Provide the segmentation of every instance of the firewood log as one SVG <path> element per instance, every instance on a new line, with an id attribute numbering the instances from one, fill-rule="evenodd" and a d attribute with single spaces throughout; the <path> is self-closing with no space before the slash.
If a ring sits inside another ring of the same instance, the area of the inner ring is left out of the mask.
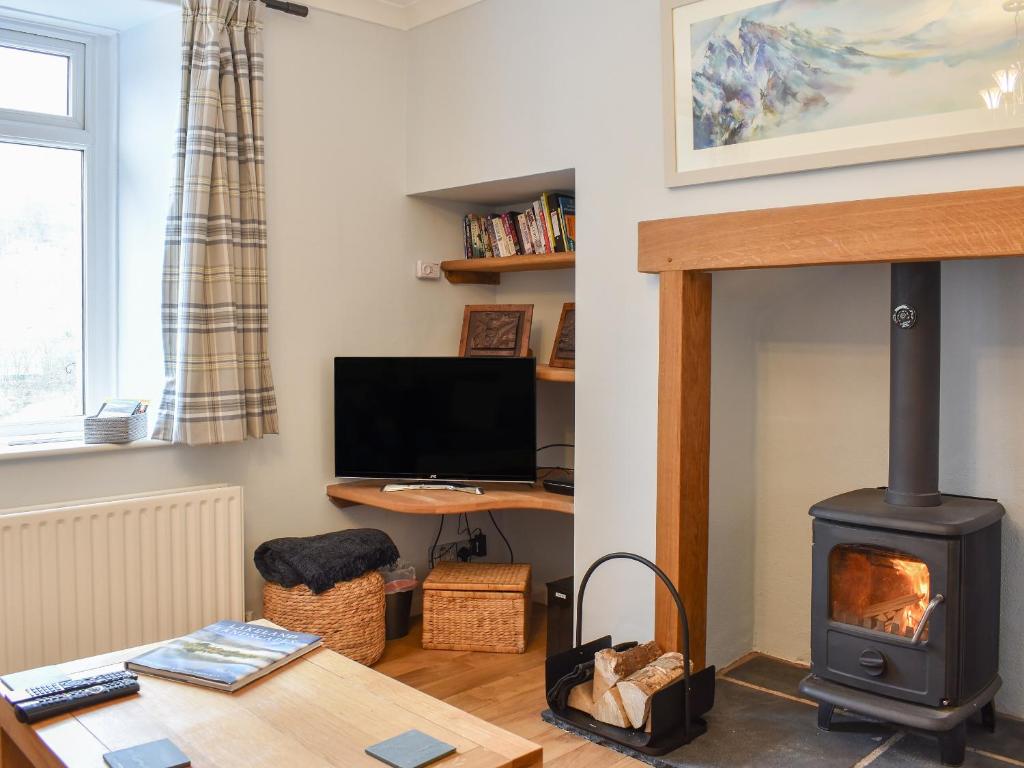
<path id="1" fill-rule="evenodd" d="M 922 600 L 923 596 L 913 593 L 867 606 L 859 612 L 863 615 L 870 617 L 875 617 L 894 612 L 915 604 Z"/>
<path id="2" fill-rule="evenodd" d="M 650 714 L 651 698 L 656 692 L 666 687 L 683 675 L 683 656 L 679 653 L 667 653 L 618 683 L 616 687 L 621 696 L 622 704 L 633 728 L 643 728 Z"/>
<path id="3" fill-rule="evenodd" d="M 606 691 L 603 696 L 595 700 L 592 716 L 599 721 L 622 728 L 630 728 L 630 722 L 626 712 L 618 689 L 614 687 Z"/>
<path id="4" fill-rule="evenodd" d="M 573 687 L 570 691 L 567 703 L 569 707 L 582 711 L 593 717 L 595 704 L 593 696 L 593 681 L 591 680 Z"/>
<path id="5" fill-rule="evenodd" d="M 595 655 L 594 664 L 593 696 L 595 701 L 599 700 L 605 693 L 619 682 L 657 658 L 661 655 L 661 650 L 653 640 L 620 653 L 610 649 L 599 650 Z"/>

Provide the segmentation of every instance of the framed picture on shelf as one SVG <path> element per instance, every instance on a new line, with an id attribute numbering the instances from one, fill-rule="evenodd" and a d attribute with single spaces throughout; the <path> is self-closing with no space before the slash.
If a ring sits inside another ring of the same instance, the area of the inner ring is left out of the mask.
<path id="1" fill-rule="evenodd" d="M 575 361 L 575 303 L 564 303 L 562 310 L 550 359 L 549 365 L 553 367 L 574 369 Z"/>
<path id="2" fill-rule="evenodd" d="M 529 357 L 529 346 L 533 312 L 533 304 L 509 305 L 469 305 L 465 306 L 459 353 L 460 357 Z"/>
<path id="3" fill-rule="evenodd" d="M 663 0 L 663 19 L 666 180 L 670 187 L 831 167 L 1022 145 L 1024 141 L 1024 0 L 830 0 L 826 3 L 796 0 Z"/>

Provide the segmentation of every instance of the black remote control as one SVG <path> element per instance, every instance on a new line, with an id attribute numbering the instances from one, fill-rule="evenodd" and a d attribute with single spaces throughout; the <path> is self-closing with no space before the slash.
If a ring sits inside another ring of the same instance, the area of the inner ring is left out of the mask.
<path id="1" fill-rule="evenodd" d="M 65 693 L 92 687 L 96 685 L 111 683 L 136 678 L 133 673 L 123 670 L 82 678 L 61 680 L 46 684 L 7 693 L 6 697 L 13 705 L 27 700 Z"/>
<path id="2" fill-rule="evenodd" d="M 89 688 L 28 700 L 14 705 L 15 715 L 20 722 L 32 724 L 51 717 L 103 702 L 137 693 L 140 687 L 137 678 L 133 678 L 115 682 L 98 684 Z"/>

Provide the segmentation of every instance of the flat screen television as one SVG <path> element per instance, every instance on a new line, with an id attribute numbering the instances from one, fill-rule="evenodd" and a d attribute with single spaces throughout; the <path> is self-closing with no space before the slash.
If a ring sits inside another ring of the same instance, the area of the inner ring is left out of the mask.
<path id="1" fill-rule="evenodd" d="M 335 469 L 337 477 L 408 480 L 533 482 L 536 478 L 536 361 L 532 358 L 453 358 L 337 357 L 334 366 Z"/>

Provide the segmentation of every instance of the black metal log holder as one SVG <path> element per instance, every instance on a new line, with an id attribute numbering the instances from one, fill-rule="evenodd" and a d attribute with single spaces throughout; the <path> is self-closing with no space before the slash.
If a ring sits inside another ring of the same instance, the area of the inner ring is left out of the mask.
<path id="1" fill-rule="evenodd" d="M 591 733 L 603 739 L 647 755 L 662 755 L 688 743 L 706 731 L 707 726 L 702 717 L 713 707 L 715 692 L 715 668 L 711 666 L 691 674 L 690 636 L 687 617 L 681 597 L 669 578 L 656 564 L 636 554 L 620 552 L 606 555 L 595 561 L 583 576 L 577 595 L 575 647 L 546 659 L 546 682 L 547 700 L 554 720 L 578 730 Z M 614 646 L 610 635 L 582 644 L 582 612 L 586 587 L 594 571 L 605 562 L 621 559 L 638 562 L 654 572 L 669 591 L 677 608 L 682 632 L 684 664 L 683 677 L 652 695 L 647 729 L 621 728 L 597 721 L 587 713 L 566 706 L 570 688 L 593 678 L 594 657 L 598 651 L 609 648 L 624 650 L 638 644 L 634 641 Z"/>

